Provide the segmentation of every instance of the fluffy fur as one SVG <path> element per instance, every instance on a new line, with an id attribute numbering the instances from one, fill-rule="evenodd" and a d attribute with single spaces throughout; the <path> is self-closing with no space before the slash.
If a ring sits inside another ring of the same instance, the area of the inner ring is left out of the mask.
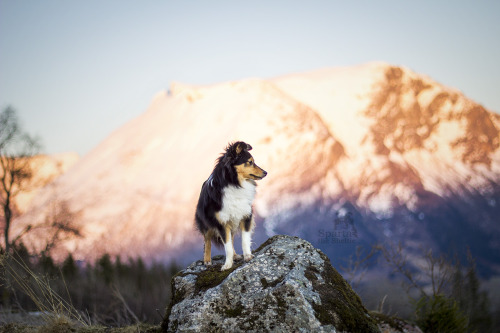
<path id="1" fill-rule="evenodd" d="M 239 258 L 234 249 L 234 236 L 238 229 L 242 231 L 242 248 L 245 261 L 249 261 L 253 257 L 250 250 L 251 236 L 255 225 L 252 210 L 252 205 L 256 191 L 256 181 L 265 177 L 268 173 L 256 165 L 252 156 L 248 151 L 253 148 L 248 144 L 240 141 L 228 145 L 223 154 L 218 158 L 213 171 L 207 180 L 203 183 L 195 215 L 196 226 L 204 237 L 204 265 L 211 265 L 211 247 L 212 241 L 217 245 L 224 245 L 226 257 L 222 270 L 231 269 L 234 257 Z"/>

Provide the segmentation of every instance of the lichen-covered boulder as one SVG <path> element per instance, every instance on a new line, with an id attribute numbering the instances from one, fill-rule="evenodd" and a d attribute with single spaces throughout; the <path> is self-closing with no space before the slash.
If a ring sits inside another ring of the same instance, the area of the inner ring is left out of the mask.
<path id="1" fill-rule="evenodd" d="M 198 260 L 172 278 L 173 297 L 161 328 L 166 332 L 217 332 L 221 331 L 234 332 L 380 332 L 379 324 L 367 311 L 362 304 L 360 299 L 350 286 L 331 265 L 328 257 L 308 242 L 296 237 L 279 235 L 271 238 L 259 247 L 254 253 L 254 259 L 247 263 L 238 260 L 230 270 L 220 271 L 224 259 L 221 255 L 213 258 L 213 265 L 207 268 Z"/>

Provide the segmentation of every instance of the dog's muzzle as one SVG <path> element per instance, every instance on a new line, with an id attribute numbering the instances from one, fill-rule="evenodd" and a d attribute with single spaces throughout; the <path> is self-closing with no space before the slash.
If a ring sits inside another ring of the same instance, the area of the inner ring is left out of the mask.
<path id="1" fill-rule="evenodd" d="M 267 172 L 263 170 L 261 171 L 263 171 L 263 175 L 261 176 L 257 176 L 253 174 L 249 174 L 257 180 L 259 180 L 263 178 L 267 175 Z"/>

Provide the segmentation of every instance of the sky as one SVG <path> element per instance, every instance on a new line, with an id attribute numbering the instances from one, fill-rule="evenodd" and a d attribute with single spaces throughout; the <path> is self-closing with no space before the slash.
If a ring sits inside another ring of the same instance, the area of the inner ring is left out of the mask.
<path id="1" fill-rule="evenodd" d="M 455 88 L 492 111 L 500 113 L 500 1 L 465 1 L 461 0 L 419 1 L 313 1 L 213 1 L 43 0 L 0 0 L 0 107 L 12 106 L 16 109 L 26 131 L 39 137 L 45 153 L 77 152 L 81 155 L 88 153 L 115 130 L 145 111 L 156 93 L 169 88 L 171 81 L 192 84 L 211 84 L 253 77 L 265 78 L 329 67 L 357 65 L 372 61 L 381 61 L 408 67 L 445 85 Z"/>

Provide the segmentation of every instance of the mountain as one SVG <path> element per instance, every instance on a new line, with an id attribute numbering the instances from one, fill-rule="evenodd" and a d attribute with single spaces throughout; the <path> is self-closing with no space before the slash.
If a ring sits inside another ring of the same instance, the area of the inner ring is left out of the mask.
<path id="1" fill-rule="evenodd" d="M 46 207 L 57 198 L 64 198 L 84 236 L 64 243 L 61 251 L 72 251 L 78 258 L 93 259 L 105 252 L 124 257 L 140 256 L 153 260 L 167 261 L 173 259 L 187 262 L 200 256 L 202 243 L 193 226 L 194 208 L 202 183 L 211 173 L 215 160 L 229 141 L 244 140 L 254 147 L 252 153 L 257 163 L 270 174 L 259 183 L 255 207 L 258 220 L 255 243 L 278 233 L 300 236 L 323 250 L 334 262 L 351 253 L 357 245 L 369 246 L 375 242 L 402 241 L 409 252 L 421 246 L 464 254 L 467 244 L 485 274 L 500 273 L 500 220 L 500 116 L 485 109 L 456 90 L 444 86 L 407 68 L 381 63 L 371 63 L 354 67 L 325 69 L 267 80 L 251 79 L 199 87 L 173 84 L 170 91 L 157 94 L 146 112 L 113 133 L 65 174 L 57 179 L 34 199 L 30 209 L 16 224 L 19 228 L 24 224 L 47 218 L 49 213 Z M 44 242 L 38 235 L 33 244 Z"/>
<path id="2" fill-rule="evenodd" d="M 347 209 L 358 215 L 354 219 L 358 228 L 366 229 L 365 236 L 372 235 L 378 240 L 402 240 L 407 247 L 431 247 L 465 256 L 466 247 L 470 246 L 472 252 L 485 272 L 499 271 L 498 236 L 500 232 L 499 186 L 500 168 L 500 116 L 485 109 L 456 90 L 444 87 L 431 79 L 404 68 L 382 64 L 370 64 L 356 69 L 332 69 L 279 78 L 274 81 L 280 89 L 316 110 L 346 149 L 346 157 L 333 167 L 334 178 L 341 184 L 341 191 L 334 197 L 336 202 L 346 201 Z"/>

